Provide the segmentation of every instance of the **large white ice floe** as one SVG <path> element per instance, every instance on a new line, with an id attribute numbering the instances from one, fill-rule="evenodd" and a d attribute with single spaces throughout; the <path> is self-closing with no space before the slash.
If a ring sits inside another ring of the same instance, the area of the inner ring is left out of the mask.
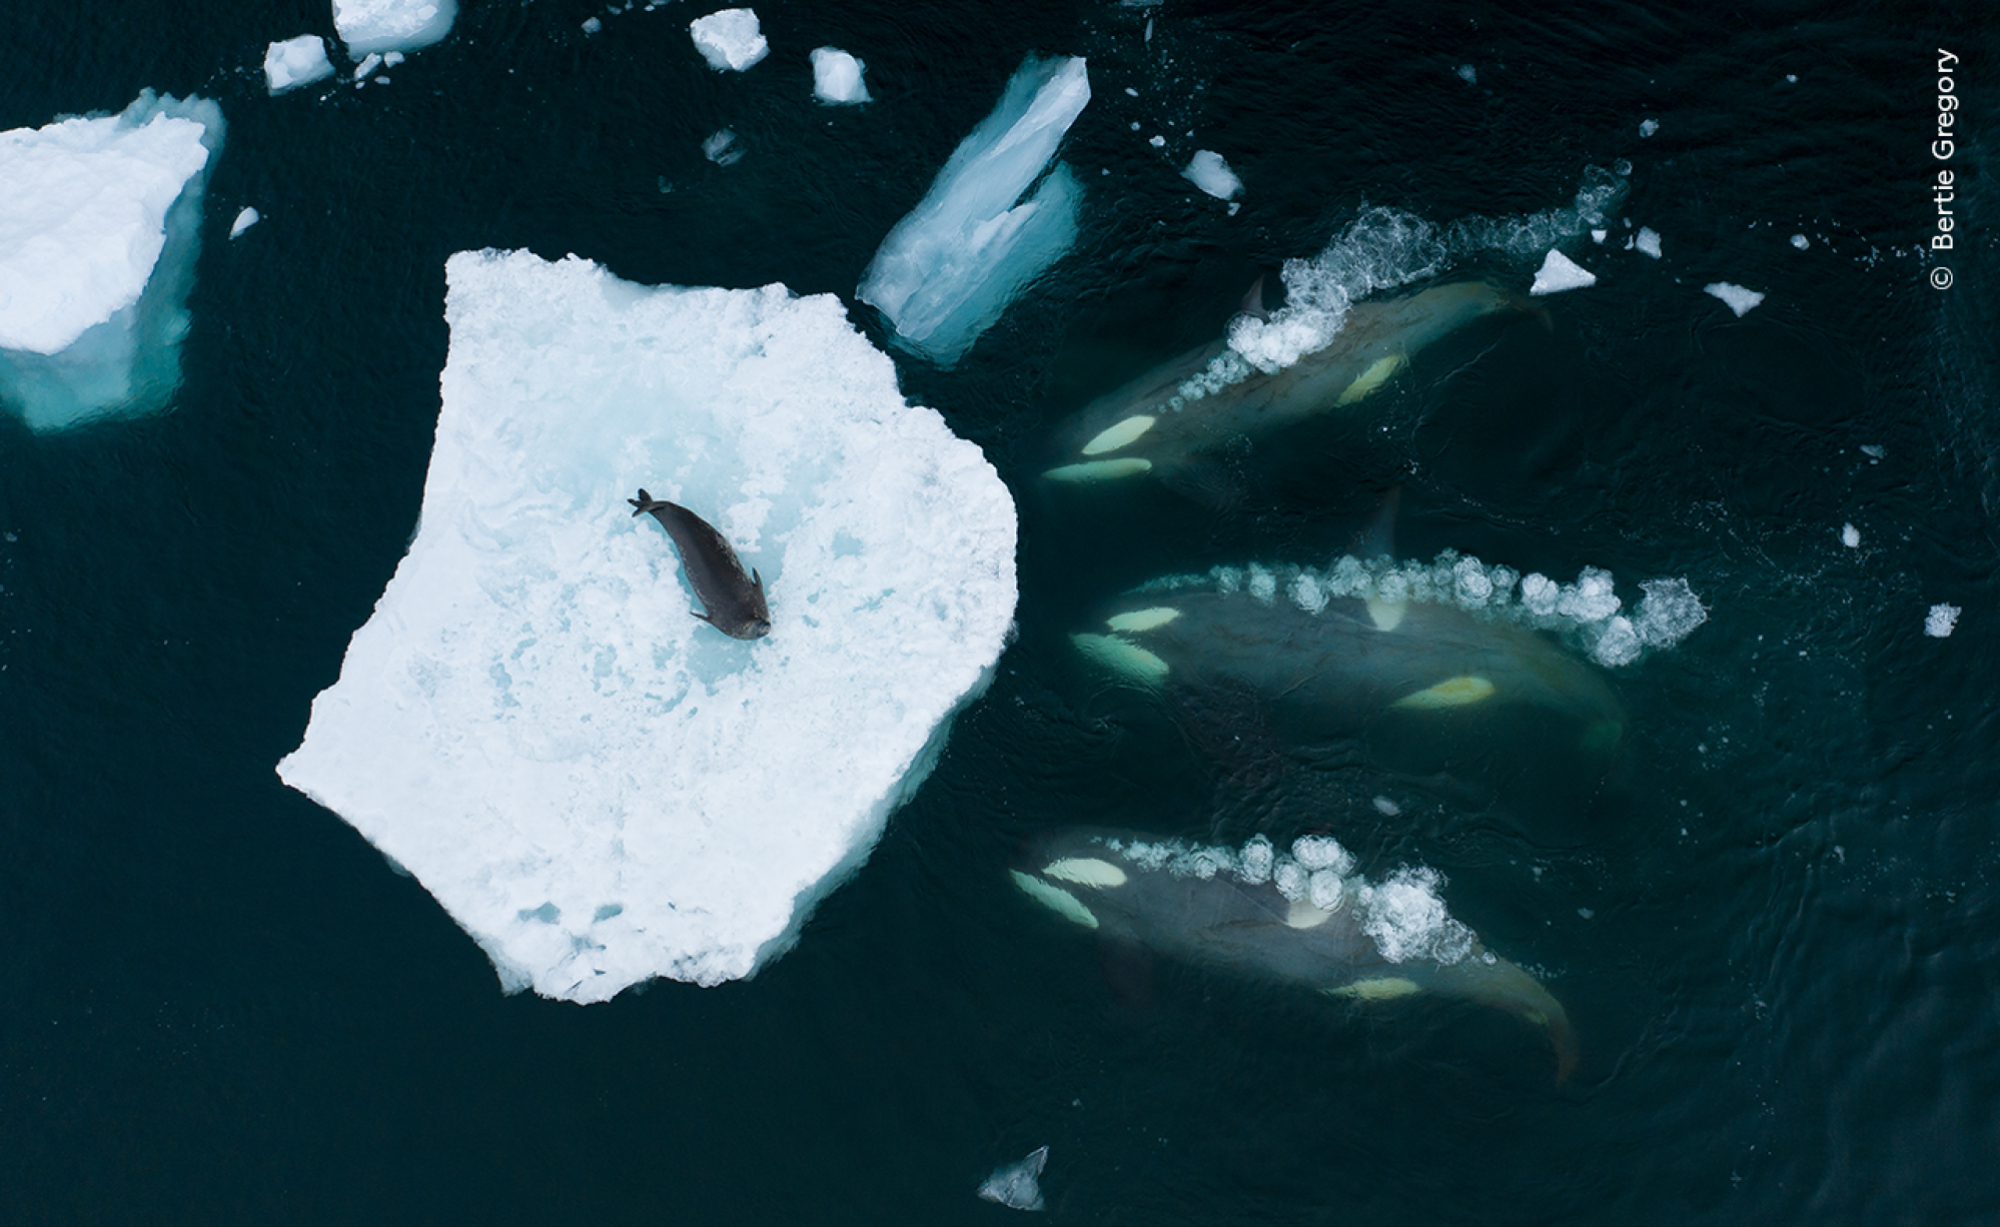
<path id="1" fill-rule="evenodd" d="M 1021 291 L 1066 253 L 1075 240 L 1081 189 L 1066 164 L 1047 169 L 1067 131 L 1091 97 L 1085 63 L 1082 58 L 1030 59 L 1012 77 L 996 109 L 961 142 L 918 205 L 889 232 L 865 273 L 856 296 L 880 309 L 909 348 L 943 366 L 953 365 Z"/>
<path id="2" fill-rule="evenodd" d="M 179 382 L 179 345 L 188 328 L 185 304 L 194 269 L 206 171 L 223 142 L 224 124 L 220 108 L 211 101 L 156 96 L 147 90 L 120 115 L 66 119 L 43 127 L 0 132 L 0 399 L 37 431 L 59 429 L 100 415 L 139 415 L 164 408 Z"/>
<path id="3" fill-rule="evenodd" d="M 332 76 L 334 69 L 328 58 L 323 40 L 317 35 L 306 34 L 292 39 L 269 43 L 263 65 L 269 92 L 274 95 Z"/>
<path id="4" fill-rule="evenodd" d="M 696 19 L 690 25 L 690 34 L 695 45 L 711 68 L 720 71 L 744 71 L 762 61 L 769 54 L 768 42 L 761 33 L 759 20 L 753 9 L 737 8 L 718 11 Z"/>
<path id="5" fill-rule="evenodd" d="M 336 30 L 350 55 L 357 58 L 373 53 L 414 50 L 437 43 L 449 33 L 457 14 L 457 0 L 332 0 L 333 18 Z"/>
<path id="6" fill-rule="evenodd" d="M 796 297 L 778 284 L 748 291 L 626 284 L 587 261 L 491 252 L 455 254 L 447 264 L 450 346 L 418 533 L 368 622 L 353 635 L 337 683 L 316 698 L 302 746 L 278 765 L 280 777 L 338 814 L 417 878 L 489 954 L 505 987 L 591 1003 L 656 975 L 707 985 L 750 975 L 793 943 L 811 907 L 864 860 L 887 820 L 934 763 L 953 713 L 986 683 L 1016 603 L 1014 506 L 992 467 L 933 411 L 904 403 L 891 362 L 856 333 L 835 296 Z M 762 574 L 775 627 L 765 640 L 731 641 L 689 615 L 695 603 L 666 535 L 625 503 L 641 485 L 708 518 Z"/>

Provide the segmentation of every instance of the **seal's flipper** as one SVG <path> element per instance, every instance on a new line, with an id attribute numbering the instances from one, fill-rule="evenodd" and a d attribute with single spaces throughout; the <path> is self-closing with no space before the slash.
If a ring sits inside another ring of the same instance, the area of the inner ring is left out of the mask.
<path id="1" fill-rule="evenodd" d="M 632 513 L 635 518 L 653 510 L 662 505 L 652 498 L 646 489 L 640 488 L 638 492 L 638 498 L 626 500 L 636 509 Z"/>

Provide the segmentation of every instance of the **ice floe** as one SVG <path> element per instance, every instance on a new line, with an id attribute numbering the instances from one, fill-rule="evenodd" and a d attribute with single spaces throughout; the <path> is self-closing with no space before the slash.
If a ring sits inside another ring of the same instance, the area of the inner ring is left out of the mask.
<path id="1" fill-rule="evenodd" d="M 1018 1162 L 1001 1166 L 983 1182 L 977 1194 L 982 1198 L 1010 1208 L 1027 1211 L 1044 1210 L 1044 1200 L 1038 1184 L 1038 1178 L 1045 1168 L 1049 1147 L 1042 1146 Z"/>
<path id="2" fill-rule="evenodd" d="M 238 237 L 261 220 L 261 214 L 253 207 L 245 206 L 238 214 L 232 223 L 229 235 L 231 239 Z"/>
<path id="3" fill-rule="evenodd" d="M 810 57 L 814 72 L 814 93 L 820 102 L 832 105 L 850 105 L 868 102 L 871 98 L 864 82 L 865 64 L 847 52 L 828 46 L 813 49 Z"/>
<path id="4" fill-rule="evenodd" d="M 269 43 L 263 65 L 269 92 L 274 95 L 332 76 L 334 69 L 328 58 L 323 40 L 319 36 L 307 34 L 293 39 Z"/>
<path id="5" fill-rule="evenodd" d="M 194 269 L 206 173 L 223 141 L 224 120 L 217 104 L 198 98 L 179 100 L 146 91 L 120 115 L 66 119 L 43 127 L 0 132 L 0 399 L 37 431 L 59 429 L 97 416 L 142 414 L 164 408 L 179 380 L 179 343 L 189 327 L 185 304 Z"/>
<path id="6" fill-rule="evenodd" d="M 1539 296 L 1595 285 L 1596 276 L 1575 263 L 1559 250 L 1551 249 L 1534 277 L 1529 294 Z"/>
<path id="7" fill-rule="evenodd" d="M 332 0 L 333 18 L 336 30 L 350 56 L 365 56 L 372 53 L 416 50 L 436 43 L 448 35 L 457 15 L 457 0 Z"/>
<path id="8" fill-rule="evenodd" d="M 1182 173 L 1203 192 L 1220 200 L 1229 201 L 1242 190 L 1241 180 L 1218 153 L 1208 150 L 1198 150 Z"/>
<path id="9" fill-rule="evenodd" d="M 768 43 L 761 33 L 759 20 L 753 9 L 738 8 L 718 11 L 694 20 L 689 27 L 693 42 L 711 68 L 720 71 L 744 71 L 763 60 L 769 53 Z"/>
<path id="10" fill-rule="evenodd" d="M 1010 625 L 1015 598 L 1013 502 L 977 447 L 952 435 L 936 412 L 904 403 L 891 362 L 857 333 L 834 295 L 630 285 L 586 261 L 492 252 L 460 253 L 447 262 L 449 351 L 419 530 L 370 619 L 352 636 L 337 684 L 317 696 L 302 745 L 277 767 L 283 780 L 336 812 L 424 885 L 490 956 L 505 987 L 590 1003 L 656 975 L 707 985 L 748 975 L 789 946 L 813 905 L 866 857 L 887 819 L 936 761 L 952 713 L 984 685 Z M 729 639 L 690 616 L 693 600 L 664 534 L 625 503 L 643 485 L 704 515 L 763 575 L 775 628 L 754 644 Z"/>
<path id="11" fill-rule="evenodd" d="M 1725 303 L 1740 318 L 1764 301 L 1765 294 L 1726 282 L 1716 282 L 1704 285 L 1704 291 Z"/>
<path id="12" fill-rule="evenodd" d="M 1662 258 L 1661 236 L 1649 227 L 1642 227 L 1634 237 L 1633 244 L 1639 251 L 1655 259 Z"/>
<path id="13" fill-rule="evenodd" d="M 882 311 L 907 347 L 943 366 L 952 366 L 1020 293 L 1068 250 L 1075 240 L 1081 189 L 1067 166 L 1059 162 L 1044 174 L 1062 139 L 1091 96 L 1083 58 L 1030 59 L 1013 75 L 996 109 L 957 147 L 921 202 L 888 233 L 863 276 L 856 295 Z"/>
<path id="14" fill-rule="evenodd" d="M 1927 636 L 1941 638 L 1949 637 L 1953 632 L 1961 612 L 1960 607 L 1945 602 L 1930 607 L 1926 617 L 1924 630 Z"/>

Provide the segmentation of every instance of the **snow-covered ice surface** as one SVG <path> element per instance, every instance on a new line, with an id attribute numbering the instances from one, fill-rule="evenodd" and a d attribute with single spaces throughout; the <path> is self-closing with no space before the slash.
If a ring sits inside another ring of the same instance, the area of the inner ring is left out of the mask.
<path id="1" fill-rule="evenodd" d="M 1765 294 L 1730 283 L 1716 282 L 1704 285 L 1704 291 L 1724 302 L 1740 318 L 1764 301 Z"/>
<path id="2" fill-rule="evenodd" d="M 274 95 L 332 76 L 334 69 L 328 58 L 323 40 L 318 36 L 309 34 L 269 44 L 263 65 L 269 92 Z"/>
<path id="3" fill-rule="evenodd" d="M 490 252 L 456 254 L 447 263 L 450 346 L 418 533 L 370 619 L 351 639 L 338 683 L 317 697 L 302 746 L 278 765 L 281 778 L 339 814 L 420 881 L 491 956 L 504 986 L 589 1003 L 656 975 L 708 985 L 748 975 L 790 945 L 813 905 L 865 859 L 891 811 L 910 795 L 940 751 L 950 718 L 989 678 L 1015 609 L 1015 512 L 1008 493 L 976 446 L 953 436 L 936 412 L 904 403 L 891 361 L 859 336 L 835 296 L 796 297 L 777 284 L 754 290 L 649 288 L 620 281 L 587 261 Z M 696 509 L 764 576 L 775 628 L 762 641 L 731 641 L 689 615 L 695 603 L 665 534 L 625 503 L 641 487 Z"/>
<path id="4" fill-rule="evenodd" d="M 1941 603 L 1932 606 L 1928 611 L 1924 628 L 1926 636 L 1942 638 L 1951 636 L 1961 612 L 1960 607 L 1946 603 Z"/>
<path id="5" fill-rule="evenodd" d="M 1550 249 L 1529 290 L 1530 295 L 1540 296 L 1595 285 L 1596 276 L 1579 266 L 1558 250 Z"/>
<path id="6" fill-rule="evenodd" d="M 1228 201 L 1243 189 L 1241 181 L 1220 154 L 1207 150 L 1198 150 L 1182 173 L 1207 195 Z"/>
<path id="7" fill-rule="evenodd" d="M 245 206 L 233 221 L 229 234 L 230 238 L 234 239 L 256 224 L 261 220 L 261 214 L 253 207 Z"/>
<path id="8" fill-rule="evenodd" d="M 1477 616 L 1504 620 L 1561 635 L 1607 667 L 1637 662 L 1648 650 L 1671 648 L 1707 620 L 1707 610 L 1684 577 L 1642 581 L 1640 601 L 1627 617 L 1610 571 L 1585 566 L 1576 581 L 1563 585 L 1537 572 L 1523 575 L 1509 566 L 1484 564 L 1476 557 L 1445 549 L 1430 563 L 1347 555 L 1320 569 L 1284 564 L 1216 567 L 1205 573 L 1167 576 L 1141 585 L 1136 591 L 1175 591 L 1205 587 L 1227 597 L 1245 591 L 1249 598 L 1266 604 L 1283 597 L 1305 612 L 1319 614 L 1332 598 L 1453 605 Z"/>
<path id="9" fill-rule="evenodd" d="M 753 9 L 738 8 L 718 11 L 696 19 L 690 25 L 690 33 L 695 45 L 711 68 L 721 71 L 745 71 L 768 56 L 769 46 L 761 33 L 759 20 Z"/>
<path id="10" fill-rule="evenodd" d="M 1038 1184 L 1038 1178 L 1045 1168 L 1049 1147 L 1043 1146 L 1016 1163 L 1004 1165 L 994 1171 L 980 1187 L 978 1194 L 981 1198 L 1011 1208 L 1027 1211 L 1044 1210 L 1044 1200 Z"/>
<path id="11" fill-rule="evenodd" d="M 142 414 L 163 409 L 180 381 L 179 344 L 189 325 L 184 303 L 193 277 L 206 173 L 224 138 L 221 108 L 201 98 L 178 100 L 144 91 L 121 115 L 61 120 L 41 128 L 0 132 L 0 399 L 37 431 L 60 429 L 97 416 Z"/>
<path id="12" fill-rule="evenodd" d="M 1010 302 L 1068 250 L 1076 238 L 1080 188 L 1065 163 L 1042 175 L 1066 133 L 1091 96 L 1083 58 L 1040 60 L 1030 57 L 1014 75 L 995 110 L 956 148 L 923 200 L 888 233 L 863 276 L 856 296 L 882 310 L 907 347 L 949 368 L 1004 311 Z M 1021 198 L 1040 176 L 1041 182 L 1024 203 Z"/>
<path id="13" fill-rule="evenodd" d="M 334 26 L 351 57 L 391 51 L 409 51 L 432 45 L 447 36 L 457 15 L 457 0 L 332 0 Z"/>
<path id="14" fill-rule="evenodd" d="M 847 52 L 828 46 L 813 49 L 810 58 L 814 71 L 815 97 L 821 102 L 834 105 L 850 105 L 871 101 L 864 80 L 865 64 Z"/>

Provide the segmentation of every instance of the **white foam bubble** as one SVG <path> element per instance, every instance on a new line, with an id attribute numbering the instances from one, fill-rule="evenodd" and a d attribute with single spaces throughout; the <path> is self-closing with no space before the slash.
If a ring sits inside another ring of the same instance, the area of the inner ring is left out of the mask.
<path id="1" fill-rule="evenodd" d="M 1275 864 L 1275 851 L 1271 841 L 1260 833 L 1245 843 L 1239 856 L 1237 875 L 1248 884 L 1260 884 L 1270 880 Z"/>
<path id="2" fill-rule="evenodd" d="M 1648 647 L 1663 648 L 1674 646 L 1707 620 L 1708 611 L 1684 578 L 1646 580 L 1640 585 L 1644 594 L 1634 614 L 1634 626 L 1642 643 Z"/>
<path id="3" fill-rule="evenodd" d="M 1363 932 L 1373 939 L 1384 960 L 1397 964 L 1425 957 L 1444 965 L 1456 964 L 1469 954 L 1475 938 L 1467 927 L 1450 917 L 1437 891 L 1443 877 L 1430 868 L 1403 868 L 1379 885 L 1361 887 L 1357 900 L 1364 914 Z"/>
<path id="4" fill-rule="evenodd" d="M 278 766 L 284 780 L 342 816 L 414 875 L 490 955 L 506 986 L 588 1003 L 657 975 L 708 985 L 747 975 L 789 947 L 813 906 L 859 864 L 940 751 L 952 711 L 983 686 L 1005 638 L 1015 604 L 1013 503 L 977 447 L 953 437 L 937 413 L 905 403 L 891 362 L 856 331 L 834 295 L 630 285 L 585 260 L 464 252 L 447 262 L 449 344 L 437 430 L 416 537 L 369 619 L 350 642 L 339 681 L 315 700 L 303 745 Z M 767 640 L 731 641 L 688 615 L 694 601 L 666 536 L 625 502 L 641 485 L 707 517 L 764 576 L 774 627 Z"/>
<path id="5" fill-rule="evenodd" d="M 1308 892 L 1311 903 L 1323 911 L 1331 912 L 1337 910 L 1343 901 L 1344 889 L 1341 874 L 1332 868 L 1315 870 L 1309 877 Z"/>
<path id="6" fill-rule="evenodd" d="M 1340 875 L 1351 873 L 1355 864 L 1353 856 L 1333 836 L 1309 835 L 1294 840 L 1291 851 L 1293 858 L 1306 869 L 1316 871 L 1329 869 Z"/>

